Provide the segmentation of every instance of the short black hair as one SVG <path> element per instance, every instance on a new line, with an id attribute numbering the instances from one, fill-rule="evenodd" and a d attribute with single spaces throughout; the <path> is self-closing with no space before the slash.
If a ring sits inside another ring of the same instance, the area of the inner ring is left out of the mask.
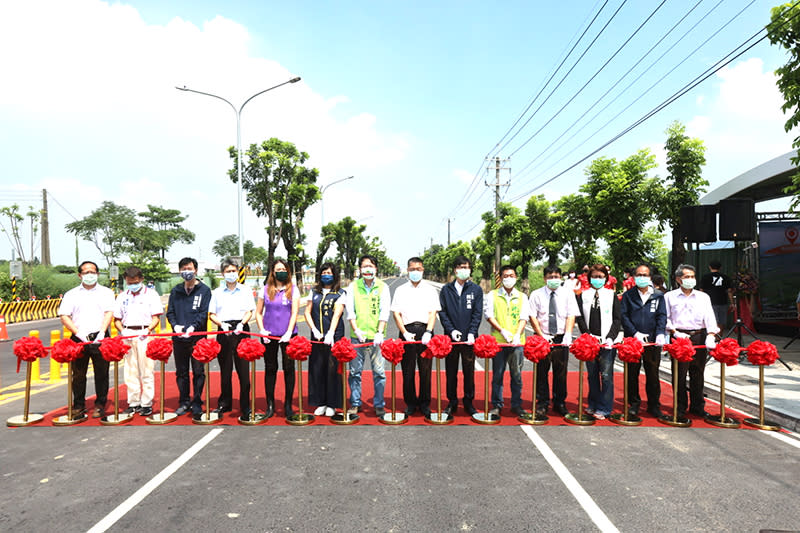
<path id="1" fill-rule="evenodd" d="M 230 266 L 235 266 L 238 270 L 240 266 L 237 262 L 234 261 L 230 258 L 226 258 L 228 259 L 223 260 L 220 267 L 220 272 L 224 272 L 224 270 Z"/>
<path id="2" fill-rule="evenodd" d="M 718 270 L 721 268 L 722 264 L 719 260 L 713 260 L 709 262 L 709 267 L 713 269 Z"/>
<path id="3" fill-rule="evenodd" d="M 332 271 L 333 277 L 333 282 L 331 286 L 331 293 L 337 293 L 340 289 L 340 276 L 338 266 L 331 262 L 324 262 L 320 267 L 316 274 L 316 283 L 314 289 L 317 293 L 322 293 L 323 287 L 321 280 L 321 273 L 329 268 Z"/>
<path id="4" fill-rule="evenodd" d="M 188 257 L 184 257 L 179 261 L 178 266 L 179 269 L 191 263 L 196 271 L 198 269 L 198 265 L 197 261 L 193 258 Z"/>
<path id="5" fill-rule="evenodd" d="M 412 264 L 410 263 L 415 263 L 424 264 L 422 259 L 419 257 L 415 256 L 410 258 L 409 258 L 407 262 L 407 266 L 409 266 Z"/>
<path id="6" fill-rule="evenodd" d="M 644 262 L 640 262 L 633 270 L 631 274 L 635 276 L 635 271 L 637 270 L 641 267 L 645 267 L 648 269 L 649 275 L 653 275 L 653 269 L 649 264 Z"/>
<path id="7" fill-rule="evenodd" d="M 543 276 L 546 277 L 552 273 L 556 273 L 562 276 L 562 272 L 560 268 L 556 265 L 549 265 L 544 267 L 543 272 Z"/>
<path id="8" fill-rule="evenodd" d="M 502 266 L 501 266 L 499 270 L 499 273 L 501 277 L 504 272 L 508 270 L 512 270 L 516 275 L 516 271 L 515 267 L 507 264 Z"/>
<path id="9" fill-rule="evenodd" d="M 78 273 L 80 274 L 84 273 L 82 272 L 84 265 L 89 264 L 93 265 L 95 267 L 95 271 L 99 274 L 99 268 L 97 264 L 95 262 L 91 261 L 84 261 L 79 265 L 78 269 Z"/>
<path id="10" fill-rule="evenodd" d="M 460 266 L 464 264 L 467 264 L 469 268 L 472 268 L 472 264 L 468 258 L 462 255 L 460 255 L 455 258 L 453 262 L 453 268 L 455 269 Z"/>
<path id="11" fill-rule="evenodd" d="M 123 272 L 123 277 L 131 279 L 139 278 L 143 278 L 143 274 L 142 270 L 138 267 L 134 266 L 130 266 Z"/>
<path id="12" fill-rule="evenodd" d="M 368 260 L 372 262 L 375 266 L 377 269 L 378 263 L 377 258 L 372 255 L 366 254 L 362 256 L 361 255 L 358 265 L 360 269 L 362 267 L 361 266 L 364 261 L 364 260 Z"/>

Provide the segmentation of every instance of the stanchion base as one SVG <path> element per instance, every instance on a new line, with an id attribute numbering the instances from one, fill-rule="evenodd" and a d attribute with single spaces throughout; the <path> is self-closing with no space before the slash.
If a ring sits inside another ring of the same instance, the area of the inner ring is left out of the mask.
<path id="1" fill-rule="evenodd" d="M 671 416 L 662 416 L 658 418 L 658 422 L 667 425 L 674 427 L 689 427 L 692 425 L 692 421 L 688 418 L 684 416 L 680 416 L 675 419 Z"/>
<path id="2" fill-rule="evenodd" d="M 146 418 L 145 420 L 147 424 L 156 425 L 162 425 L 170 423 L 177 419 L 176 413 L 172 412 L 163 412 L 163 421 L 160 414 L 154 414 Z"/>
<path id="3" fill-rule="evenodd" d="M 585 425 L 592 425 L 596 423 L 596 419 L 591 415 L 584 413 L 579 417 L 577 413 L 569 413 L 564 416 L 564 420 L 570 424 L 587 426 Z"/>
<path id="4" fill-rule="evenodd" d="M 481 424 L 489 425 L 494 424 L 500 424 L 500 415 L 493 414 L 484 412 L 478 412 L 471 416 L 472 421 Z"/>
<path id="5" fill-rule="evenodd" d="M 429 415 L 424 418 L 425 422 L 436 425 L 444 425 L 453 423 L 454 419 L 452 415 L 448 415 L 444 413 L 433 412 Z"/>
<path id="6" fill-rule="evenodd" d="M 393 413 L 389 412 L 378 418 L 381 423 L 388 425 L 399 425 L 408 422 L 408 417 L 404 414 L 406 413 L 398 412 Z"/>
<path id="7" fill-rule="evenodd" d="M 113 414 L 100 418 L 100 425 L 111 426 L 121 425 L 129 422 L 133 419 L 133 415 L 122 413 L 118 413 L 115 415 Z"/>
<path id="8" fill-rule="evenodd" d="M 542 425 L 548 423 L 549 417 L 545 415 L 537 414 L 534 412 L 530 413 L 525 413 L 524 415 L 517 417 L 517 420 L 522 423 L 533 425 Z"/>
<path id="9" fill-rule="evenodd" d="M 350 414 L 338 412 L 330 418 L 331 422 L 338 425 L 350 425 L 358 422 L 359 418 L 359 414 Z"/>
<path id="10" fill-rule="evenodd" d="M 743 423 L 748 426 L 757 428 L 762 430 L 773 431 L 778 431 L 782 428 L 776 423 L 768 420 L 764 420 L 762 425 L 760 418 L 751 418 L 747 419 L 743 419 Z"/>
<path id="11" fill-rule="evenodd" d="M 638 426 L 642 424 L 642 419 L 638 416 L 633 416 L 629 415 L 626 421 L 621 413 L 614 413 L 607 418 L 612 422 L 619 425 L 628 426 Z"/>
<path id="12" fill-rule="evenodd" d="M 203 413 L 192 417 L 193 424 L 204 425 L 209 425 L 218 423 L 222 420 L 218 413 L 212 412 L 207 415 L 204 411 Z"/>
<path id="13" fill-rule="evenodd" d="M 12 417 L 7 420 L 7 427 L 23 427 L 31 425 L 39 422 L 43 420 L 44 416 L 40 414 L 29 414 L 26 420 L 25 415 L 20 415 Z"/>
<path id="14" fill-rule="evenodd" d="M 315 419 L 314 415 L 306 413 L 299 413 L 286 417 L 286 422 L 291 425 L 299 426 L 306 425 L 313 423 Z"/>
<path id="15" fill-rule="evenodd" d="M 721 415 L 710 415 L 704 418 L 705 422 L 714 426 L 724 428 L 739 428 L 741 425 L 739 421 L 733 418 L 729 417 L 722 418 Z"/>
<path id="16" fill-rule="evenodd" d="M 53 418 L 52 423 L 55 426 L 66 426 L 78 424 L 86 421 L 89 417 L 85 414 L 78 417 L 69 418 L 69 416 L 65 415 Z"/>
<path id="17" fill-rule="evenodd" d="M 239 424 L 248 426 L 252 426 L 260 424 L 267 420 L 266 414 L 261 413 L 257 413 L 253 416 L 253 420 L 249 416 L 245 418 L 240 417 L 237 419 Z"/>

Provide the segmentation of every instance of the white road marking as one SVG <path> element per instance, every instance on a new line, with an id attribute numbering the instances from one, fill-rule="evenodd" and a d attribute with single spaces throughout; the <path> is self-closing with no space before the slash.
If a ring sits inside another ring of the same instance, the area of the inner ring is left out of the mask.
<path id="1" fill-rule="evenodd" d="M 618 532 L 618 530 L 589 495 L 581 486 L 574 477 L 545 442 L 534 430 L 531 426 L 525 425 L 520 426 L 564 484 L 600 530 L 604 532 Z"/>
<path id="2" fill-rule="evenodd" d="M 208 433 L 149 481 L 126 500 L 113 510 L 87 532 L 90 533 L 101 533 L 106 531 L 135 506 L 139 504 L 146 497 L 223 431 L 223 428 L 215 428 Z"/>
<path id="3" fill-rule="evenodd" d="M 767 434 L 775 438 L 796 448 L 800 449 L 800 441 L 785 434 L 781 432 L 760 430 L 760 433 Z M 790 435 L 797 435 L 791 432 L 790 432 Z"/>

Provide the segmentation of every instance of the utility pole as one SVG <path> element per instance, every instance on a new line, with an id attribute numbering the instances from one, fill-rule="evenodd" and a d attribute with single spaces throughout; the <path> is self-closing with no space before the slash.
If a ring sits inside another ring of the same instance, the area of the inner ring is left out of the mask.
<path id="1" fill-rule="evenodd" d="M 451 230 L 450 232 L 451 226 L 451 218 L 447 218 L 447 246 L 449 247 L 451 243 Z"/>
<path id="2" fill-rule="evenodd" d="M 495 189 L 495 205 L 496 233 L 495 238 L 496 242 L 495 253 L 495 288 L 500 288 L 500 275 L 499 271 L 501 264 L 501 254 L 499 234 L 500 216 L 499 212 L 500 192 L 500 187 L 509 185 L 509 182 L 501 184 L 500 181 L 500 170 L 506 170 L 507 168 L 501 166 L 501 158 L 498 156 L 494 158 L 495 162 L 495 181 L 494 185 Z M 504 164 L 509 160 L 505 159 L 502 162 Z M 491 186 L 488 182 L 486 186 Z M 487 170 L 491 168 L 487 166 Z"/>
<path id="3" fill-rule="evenodd" d="M 42 265 L 47 266 L 51 265 L 50 253 L 49 232 L 48 207 L 47 200 L 47 193 L 46 189 L 42 189 L 42 203 L 43 203 L 41 223 L 41 229 L 42 233 L 41 238 L 41 261 Z"/>

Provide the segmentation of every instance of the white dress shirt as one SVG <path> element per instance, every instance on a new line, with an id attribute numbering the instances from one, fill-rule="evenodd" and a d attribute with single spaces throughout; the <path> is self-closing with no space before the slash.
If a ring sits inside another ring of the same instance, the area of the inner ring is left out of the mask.
<path id="1" fill-rule="evenodd" d="M 393 300 L 391 306 L 391 311 L 400 313 L 403 324 L 409 324 L 415 322 L 428 323 L 430 312 L 437 312 L 441 310 L 440 302 L 437 290 L 430 284 L 422 279 L 416 286 L 410 281 L 398 287 L 395 291 Z"/>
<path id="2" fill-rule="evenodd" d="M 89 333 L 100 332 L 105 312 L 113 312 L 115 303 L 113 292 L 108 288 L 97 284 L 89 290 L 82 284 L 70 290 L 64 296 L 58 310 L 58 315 L 70 316 L 78 331 L 79 338 L 84 339 Z"/>
<path id="3" fill-rule="evenodd" d="M 715 334 L 719 331 L 710 298 L 706 293 L 692 289 L 688 296 L 679 288 L 665 293 L 665 301 L 667 313 L 667 330 L 699 330 L 705 328 L 709 334 Z"/>
<path id="4" fill-rule="evenodd" d="M 559 287 L 556 291 L 553 291 L 545 286 L 532 292 L 529 300 L 531 317 L 536 318 L 544 334 L 553 336 L 563 334 L 567 317 L 574 317 L 579 314 L 579 310 L 574 292 L 570 289 L 563 286 Z M 554 332 L 549 332 L 549 310 L 550 294 L 555 292 L 556 306 L 556 313 L 557 327 L 558 331 Z"/>
<path id="5" fill-rule="evenodd" d="M 223 322 L 230 321 L 237 321 L 241 320 L 247 311 L 252 311 L 256 308 L 252 292 L 248 287 L 242 284 L 237 284 L 233 290 L 228 289 L 227 284 L 223 284 L 212 291 L 208 312 L 216 314 L 218 319 Z M 296 294 L 293 290 L 292 297 L 299 297 L 299 290 Z"/>
<path id="6" fill-rule="evenodd" d="M 154 290 L 144 287 L 138 293 L 133 293 L 128 289 L 118 295 L 115 304 L 114 313 L 115 318 L 121 320 L 124 327 L 137 326 L 149 326 L 152 321 L 153 316 L 161 315 L 163 311 L 159 295 Z"/>

